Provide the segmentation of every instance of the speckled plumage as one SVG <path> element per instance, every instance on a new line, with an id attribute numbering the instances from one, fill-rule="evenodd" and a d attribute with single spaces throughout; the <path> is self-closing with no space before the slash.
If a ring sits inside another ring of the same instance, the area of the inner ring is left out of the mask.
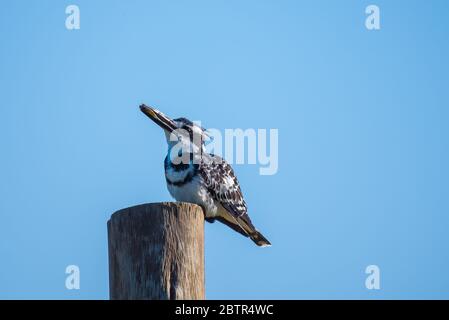
<path id="1" fill-rule="evenodd" d="M 199 161 L 193 164 L 193 160 L 187 164 L 181 164 L 175 165 L 170 162 L 168 154 L 164 162 L 166 180 L 168 189 L 170 193 L 176 200 L 198 204 L 204 209 L 206 219 L 210 222 L 217 220 L 225 224 L 245 236 L 249 237 L 257 244 L 261 246 L 266 246 L 270 245 L 269 241 L 258 232 L 254 226 L 247 212 L 247 206 L 242 194 L 240 186 L 232 168 L 225 160 L 218 156 L 212 154 L 202 153 L 201 156 L 190 155 L 191 159 L 195 158 Z"/>

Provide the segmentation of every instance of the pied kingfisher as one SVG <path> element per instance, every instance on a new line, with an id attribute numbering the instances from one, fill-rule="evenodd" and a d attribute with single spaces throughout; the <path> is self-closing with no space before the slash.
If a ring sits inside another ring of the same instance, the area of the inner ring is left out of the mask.
<path id="1" fill-rule="evenodd" d="M 211 222 L 218 220 L 243 235 L 249 238 L 259 246 L 271 246 L 270 242 L 254 227 L 247 213 L 247 207 L 238 182 L 230 165 L 220 157 L 206 152 L 204 143 L 208 136 L 205 129 L 185 118 L 171 119 L 158 110 L 141 104 L 140 110 L 164 130 L 168 146 L 168 152 L 164 162 L 165 174 L 168 189 L 170 194 L 178 201 L 188 202 L 200 205 L 203 209 L 206 221 Z"/>

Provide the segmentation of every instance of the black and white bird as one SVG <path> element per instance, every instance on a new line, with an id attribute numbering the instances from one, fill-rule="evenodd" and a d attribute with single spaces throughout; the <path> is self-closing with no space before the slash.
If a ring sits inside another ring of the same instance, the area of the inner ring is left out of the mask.
<path id="1" fill-rule="evenodd" d="M 231 166 L 223 159 L 216 155 L 210 154 L 205 151 L 205 142 L 208 138 L 207 131 L 186 118 L 171 119 L 158 110 L 141 104 L 140 110 L 164 130 L 168 145 L 168 152 L 164 162 L 166 182 L 170 194 L 178 201 L 194 203 L 200 205 L 204 211 L 206 221 L 211 222 L 218 220 L 241 234 L 249 238 L 259 246 L 270 246 L 271 244 L 253 225 L 247 213 L 247 206 L 243 197 L 239 184 Z"/>

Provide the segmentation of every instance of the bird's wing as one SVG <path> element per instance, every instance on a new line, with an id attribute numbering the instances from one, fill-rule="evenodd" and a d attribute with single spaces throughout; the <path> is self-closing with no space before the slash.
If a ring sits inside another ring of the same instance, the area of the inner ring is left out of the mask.
<path id="1" fill-rule="evenodd" d="M 208 190 L 215 199 L 218 200 L 223 207 L 230 215 L 224 216 L 217 219 L 246 236 L 251 236 L 256 230 L 251 221 L 247 213 L 247 207 L 244 199 L 237 179 L 232 168 L 225 160 L 218 156 L 214 155 L 207 155 L 201 165 L 201 170 L 200 170 Z"/>

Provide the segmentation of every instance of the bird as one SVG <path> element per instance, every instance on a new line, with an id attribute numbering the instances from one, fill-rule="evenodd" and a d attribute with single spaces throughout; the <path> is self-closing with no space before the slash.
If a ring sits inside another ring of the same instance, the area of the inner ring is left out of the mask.
<path id="1" fill-rule="evenodd" d="M 164 131 L 168 146 L 167 154 L 164 161 L 165 177 L 168 191 L 176 201 L 193 203 L 202 207 L 206 221 L 211 223 L 218 221 L 226 225 L 243 236 L 248 237 L 257 245 L 261 247 L 271 246 L 270 241 L 261 234 L 254 226 L 248 214 L 247 205 L 245 201 L 238 181 L 231 166 L 220 156 L 206 152 L 205 143 L 210 137 L 205 129 L 184 117 L 172 119 L 153 107 L 141 103 L 140 110 Z"/>

